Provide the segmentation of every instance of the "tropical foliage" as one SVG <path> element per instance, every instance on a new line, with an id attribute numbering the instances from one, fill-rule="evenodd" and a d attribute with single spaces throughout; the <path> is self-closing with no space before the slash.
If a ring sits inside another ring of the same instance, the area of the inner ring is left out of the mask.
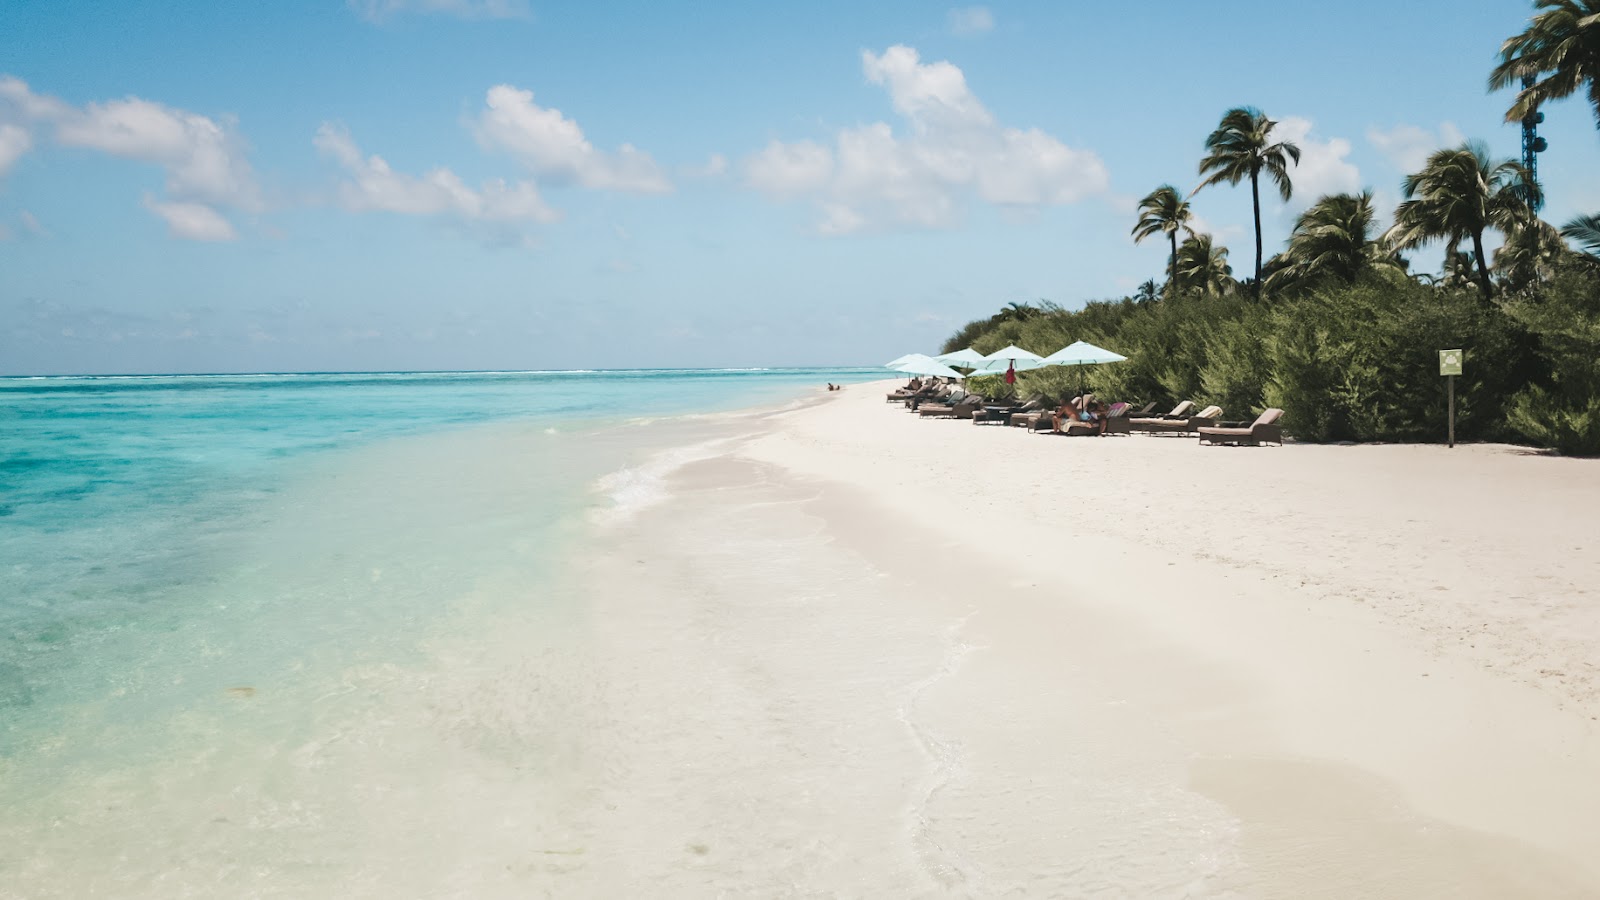
<path id="1" fill-rule="evenodd" d="M 1506 115 L 1507 122 L 1517 122 L 1536 112 L 1542 104 L 1584 91 L 1600 129 L 1600 0 L 1535 0 L 1534 7 L 1541 11 L 1532 17 L 1526 30 L 1506 40 L 1500 50 L 1501 61 L 1490 74 L 1489 83 L 1490 90 L 1520 87 L 1526 78 L 1533 78 L 1533 84 L 1521 89 Z"/>
<path id="2" fill-rule="evenodd" d="M 1529 179 L 1521 165 L 1509 160 L 1494 162 L 1481 144 L 1469 142 L 1459 147 L 1434 152 L 1421 171 L 1406 177 L 1401 185 L 1406 199 L 1395 210 L 1395 224 L 1385 237 L 1396 250 L 1415 247 L 1436 239 L 1446 239 L 1453 251 L 1461 241 L 1470 239 L 1480 289 L 1485 300 L 1494 295 L 1483 240 L 1486 229 L 1494 228 L 1508 233 L 1531 218 L 1540 198 L 1539 187 Z"/>
<path id="3" fill-rule="evenodd" d="M 1255 233 L 1255 259 L 1254 292 L 1259 298 L 1262 279 L 1262 235 L 1259 180 L 1264 170 L 1286 202 L 1292 198 L 1292 183 L 1288 173 L 1289 166 L 1298 163 L 1301 154 L 1298 146 L 1291 142 L 1273 142 L 1272 135 L 1277 123 L 1253 107 L 1238 107 L 1225 113 L 1219 125 L 1205 140 L 1206 156 L 1200 161 L 1199 172 L 1204 177 L 1196 191 L 1207 186 L 1224 182 L 1234 185 L 1247 178 L 1251 185 Z"/>
<path id="4" fill-rule="evenodd" d="M 1172 285 L 1179 291 L 1204 296 L 1221 296 L 1233 288 L 1232 270 L 1227 260 L 1228 248 L 1214 245 L 1212 236 L 1207 233 L 1189 236 L 1177 250 L 1174 261 Z"/>
<path id="5" fill-rule="evenodd" d="M 1127 362 L 1084 370 L 1052 368 L 1024 372 L 1014 387 L 993 378 L 973 379 L 978 390 L 1061 399 L 1084 388 L 1121 400 L 1218 404 L 1229 418 L 1247 419 L 1268 405 L 1283 408 L 1289 433 L 1306 441 L 1439 440 L 1445 429 L 1446 407 L 1435 352 L 1457 346 L 1467 350 L 1466 374 L 1459 378 L 1457 434 L 1464 439 L 1520 440 L 1572 454 L 1600 455 L 1600 215 L 1579 216 L 1559 229 L 1537 217 L 1543 193 L 1520 163 L 1492 158 L 1481 144 L 1469 142 L 1432 153 L 1420 170 L 1406 177 L 1392 227 L 1381 236 L 1372 191 L 1321 196 L 1299 215 L 1283 252 L 1263 260 L 1260 189 L 1263 173 L 1285 202 L 1293 196 L 1290 171 L 1301 159 L 1297 145 L 1274 137 L 1276 123 L 1251 106 L 1229 110 L 1204 143 L 1199 190 L 1220 183 L 1251 185 L 1257 255 L 1249 297 L 1233 279 L 1226 249 L 1195 229 L 1195 211 L 1175 187 L 1163 184 L 1138 202 L 1134 241 L 1164 235 L 1169 251 L 1165 286 L 1146 280 L 1129 298 L 1090 302 L 1073 312 L 1050 303 L 1018 304 L 965 326 L 944 346 L 989 352 L 1012 343 L 1045 355 L 1077 339 L 1125 353 Z M 1490 88 L 1522 87 L 1506 118 L 1533 117 L 1541 104 L 1585 90 L 1600 125 L 1600 0 L 1537 0 L 1528 29 L 1505 42 Z M 1413 273 L 1401 254 L 1437 240 L 1445 247 L 1440 274 Z M 1503 238 L 1491 260 L 1484 244 L 1492 232 Z"/>
<path id="6" fill-rule="evenodd" d="M 1403 271 L 1403 266 L 1393 252 L 1377 240 L 1372 191 L 1324 196 L 1298 217 L 1286 249 L 1277 260 L 1264 285 L 1272 292 L 1307 289 L 1327 280 L 1353 284 L 1362 274 L 1376 270 Z"/>
<path id="7" fill-rule="evenodd" d="M 1561 231 L 1562 235 L 1578 243 L 1590 258 L 1600 263 L 1600 214 L 1577 217 L 1565 225 Z"/>
<path id="8" fill-rule="evenodd" d="M 1180 231 L 1194 232 L 1190 226 L 1192 215 L 1189 205 L 1176 188 L 1170 185 L 1162 185 L 1139 201 L 1139 218 L 1131 233 L 1136 243 L 1157 234 L 1166 235 L 1170 244 L 1169 269 L 1169 285 L 1177 282 L 1178 249 L 1178 236 Z"/>

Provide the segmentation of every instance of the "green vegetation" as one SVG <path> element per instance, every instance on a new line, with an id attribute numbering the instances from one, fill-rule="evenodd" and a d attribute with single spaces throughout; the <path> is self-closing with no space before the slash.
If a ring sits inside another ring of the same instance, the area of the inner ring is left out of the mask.
<path id="1" fill-rule="evenodd" d="M 1458 381 L 1457 434 L 1464 439 L 1521 441 L 1575 455 L 1600 455 L 1600 215 L 1580 216 L 1559 229 L 1538 218 L 1541 189 L 1514 160 L 1494 160 L 1477 142 L 1438 151 L 1405 180 L 1393 227 L 1379 237 L 1372 192 L 1324 196 L 1300 215 L 1283 253 L 1262 260 L 1259 189 L 1263 172 L 1286 202 L 1292 195 L 1291 170 L 1301 155 L 1294 143 L 1273 140 L 1274 121 L 1255 108 L 1229 109 L 1204 143 L 1200 187 L 1250 180 L 1255 220 L 1256 266 L 1247 292 L 1233 279 L 1226 248 L 1193 229 L 1194 210 L 1176 187 L 1164 184 L 1138 202 L 1134 239 L 1165 236 L 1170 246 L 1165 284 L 1147 280 L 1128 298 L 1092 302 L 1071 311 L 1051 303 L 1013 304 L 991 317 L 969 323 L 947 341 L 945 352 L 969 346 L 986 353 L 1011 343 L 1045 355 L 1079 339 L 1128 355 L 1128 362 L 1082 369 L 1053 367 L 1024 372 L 1012 387 L 996 376 L 972 379 L 973 388 L 992 394 L 1062 399 L 1086 389 L 1113 399 L 1221 405 L 1227 418 L 1250 418 L 1268 405 L 1285 409 L 1285 429 L 1305 441 L 1440 440 L 1445 432 L 1445 383 L 1437 373 L 1437 350 L 1460 347 L 1467 351 L 1465 374 Z M 1492 89 L 1524 85 L 1506 116 L 1511 122 L 1537 115 L 1539 105 L 1585 90 L 1600 126 L 1600 0 L 1537 0 L 1527 31 L 1506 41 L 1489 83 Z M 1441 276 L 1412 275 L 1402 254 L 1436 240 L 1446 243 Z M 1491 261 L 1484 246 L 1490 230 L 1504 238 Z"/>
<path id="2" fill-rule="evenodd" d="M 1178 259 L 1178 231 L 1186 231 L 1192 237 L 1194 233 L 1190 225 L 1192 215 L 1189 205 L 1176 188 L 1170 185 L 1163 185 L 1139 201 L 1139 219 L 1131 233 L 1136 243 L 1156 234 L 1165 234 L 1170 241 L 1169 272 L 1169 285 L 1176 284 Z"/>
<path id="3" fill-rule="evenodd" d="M 1506 122 L 1517 122 L 1538 111 L 1540 106 L 1584 90 L 1600 129 L 1600 0 L 1535 0 L 1534 7 L 1542 11 L 1533 16 L 1526 30 L 1504 41 L 1500 51 L 1501 61 L 1490 74 L 1489 87 L 1494 91 L 1519 86 L 1526 77 L 1534 82 L 1520 91 L 1506 115 Z"/>
<path id="4" fill-rule="evenodd" d="M 1509 160 L 1493 162 L 1482 145 L 1470 142 L 1457 148 L 1440 150 L 1430 156 L 1422 170 L 1406 177 L 1402 187 L 1407 199 L 1395 209 L 1395 225 L 1385 237 L 1394 249 L 1411 249 L 1439 237 L 1449 241 L 1449 253 L 1454 254 L 1462 239 L 1471 238 L 1480 289 L 1486 301 L 1494 295 L 1483 243 L 1484 230 L 1492 227 L 1507 233 L 1535 217 L 1533 210 L 1540 202 L 1539 190 L 1520 164 Z"/>

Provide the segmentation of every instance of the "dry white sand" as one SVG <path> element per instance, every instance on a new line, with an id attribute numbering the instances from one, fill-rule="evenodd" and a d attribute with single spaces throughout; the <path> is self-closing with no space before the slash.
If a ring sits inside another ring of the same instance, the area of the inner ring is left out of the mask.
<path id="1" fill-rule="evenodd" d="M 884 403 L 880 385 L 857 385 L 808 407 L 750 421 L 738 438 L 701 451 L 667 478 L 663 501 L 611 529 L 607 551 L 588 561 L 596 682 L 588 742 L 594 789 L 572 839 L 590 853 L 561 883 L 580 892 L 648 891 L 657 895 L 1510 897 L 1600 896 L 1600 464 L 1490 446 L 1212 448 L 1178 437 L 1066 438 L 919 418 Z"/>

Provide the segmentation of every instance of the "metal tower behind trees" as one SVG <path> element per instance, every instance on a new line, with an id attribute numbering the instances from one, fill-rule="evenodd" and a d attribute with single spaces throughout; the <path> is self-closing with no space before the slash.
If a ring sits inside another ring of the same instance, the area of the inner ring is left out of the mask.
<path id="1" fill-rule="evenodd" d="M 1534 109 L 1521 119 L 1522 129 L 1522 163 L 1527 172 L 1530 182 L 1534 185 L 1538 185 L 1537 168 L 1537 154 L 1546 150 L 1548 145 L 1546 140 L 1537 134 L 1537 125 L 1543 122 L 1545 117 L 1543 113 Z M 1531 74 L 1523 76 L 1522 85 L 1525 91 L 1534 85 L 1535 77 Z M 1536 211 L 1542 206 L 1542 202 L 1532 204 Z"/>

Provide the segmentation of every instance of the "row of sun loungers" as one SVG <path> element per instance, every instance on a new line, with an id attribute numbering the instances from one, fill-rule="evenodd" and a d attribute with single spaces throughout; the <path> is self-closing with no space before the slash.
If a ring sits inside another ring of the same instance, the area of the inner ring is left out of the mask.
<path id="1" fill-rule="evenodd" d="M 1193 402 L 1183 400 L 1167 413 L 1156 413 L 1154 402 L 1136 411 L 1125 403 L 1114 404 L 1106 410 L 1103 430 L 1099 424 L 1074 421 L 1063 422 L 1061 432 L 1070 435 L 1123 435 L 1134 434 L 1195 436 L 1203 444 L 1223 444 L 1245 446 L 1282 443 L 1281 409 L 1269 408 L 1253 421 L 1221 422 L 1222 408 L 1212 405 L 1195 412 Z M 959 388 L 935 383 L 915 389 L 909 387 L 888 393 L 887 402 L 901 402 L 924 418 L 947 418 L 970 419 L 976 424 L 998 424 L 1025 428 L 1030 431 L 1054 431 L 1056 410 L 1037 400 L 1018 405 L 1004 406 Z"/>

